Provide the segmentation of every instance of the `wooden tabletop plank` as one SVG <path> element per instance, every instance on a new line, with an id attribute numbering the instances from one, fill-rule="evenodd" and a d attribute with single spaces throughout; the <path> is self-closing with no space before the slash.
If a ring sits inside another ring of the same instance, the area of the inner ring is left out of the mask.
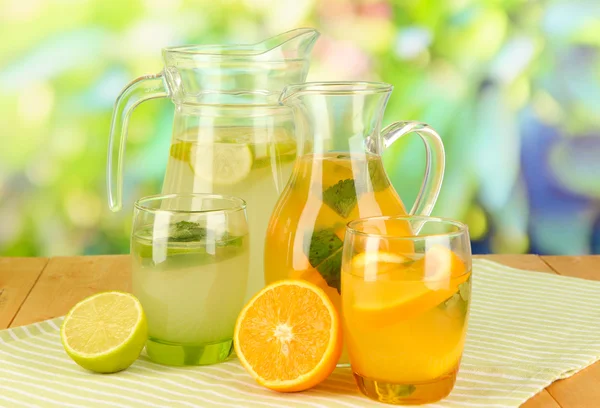
<path id="1" fill-rule="evenodd" d="M 566 379 L 557 381 L 547 388 L 549 392 L 558 403 L 564 408 L 596 408 L 600 406 L 600 363 L 598 362 Z M 600 256 L 571 257 L 555 256 L 543 256 L 542 259 L 560 274 L 566 276 L 571 276 L 600 281 Z"/>
<path id="2" fill-rule="evenodd" d="M 33 287 L 44 268 L 48 262 L 48 258 L 0 258 L 0 329 L 5 329 L 9 326 Z"/>
<path id="3" fill-rule="evenodd" d="M 487 254 L 485 255 L 475 255 L 474 258 L 480 258 L 490 260 L 510 267 L 527 270 L 551 273 L 557 273 L 537 255 L 533 254 L 521 255 L 497 254 Z"/>
<path id="4" fill-rule="evenodd" d="M 553 397 L 546 389 L 544 389 L 526 402 L 522 404 L 520 408 L 563 408 Z"/>
<path id="5" fill-rule="evenodd" d="M 543 260 L 560 274 L 566 276 L 578 277 L 580 278 L 594 280 L 600 280 L 600 255 L 594 255 L 592 256 L 543 256 L 542 259 Z"/>
<path id="6" fill-rule="evenodd" d="M 24 325 L 64 315 L 76 303 L 88 296 L 101 291 L 112 290 L 129 291 L 131 286 L 130 279 L 130 259 L 128 255 L 110 256 L 60 257 L 51 258 L 25 302 L 19 311 L 11 325 L 13 327 Z"/>

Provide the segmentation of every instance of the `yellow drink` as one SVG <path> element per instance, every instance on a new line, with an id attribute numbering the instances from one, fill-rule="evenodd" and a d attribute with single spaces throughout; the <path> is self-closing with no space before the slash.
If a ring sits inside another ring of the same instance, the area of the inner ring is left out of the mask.
<path id="1" fill-rule="evenodd" d="M 449 393 L 454 384 L 464 345 L 467 323 L 467 314 L 470 295 L 470 273 L 460 259 L 448 250 L 438 246 L 419 257 L 383 252 L 360 253 L 344 265 L 342 274 L 343 312 L 345 344 L 349 352 L 353 370 L 359 386 L 369 396 L 376 395 L 379 401 L 397 403 L 419 403 L 438 400 Z"/>
<path id="2" fill-rule="evenodd" d="M 265 246 L 265 279 L 267 283 L 287 278 L 304 279 L 322 287 L 340 311 L 340 289 L 342 249 L 346 226 L 349 221 L 360 217 L 384 215 L 400 215 L 406 213 L 404 205 L 388 180 L 380 156 L 365 154 L 349 154 L 329 153 L 321 155 L 305 155 L 297 159 L 291 178 L 274 211 L 268 228 Z"/>
<path id="3" fill-rule="evenodd" d="M 148 322 L 148 336 L 146 350 L 151 360 L 166 365 L 197 365 L 212 364 L 225 360 L 232 351 L 234 328 L 237 317 L 243 306 L 247 286 L 249 262 L 249 240 L 244 201 L 236 197 L 201 194 L 172 194 L 142 198 L 135 203 L 133 229 L 131 241 L 132 275 L 132 292 L 142 303 Z"/>
<path id="4" fill-rule="evenodd" d="M 246 301 L 264 286 L 263 254 L 264 250 L 264 238 L 271 213 L 290 175 L 296 155 L 296 142 L 284 128 L 267 128 L 237 127 L 192 128 L 174 135 L 171 145 L 166 175 L 163 187 L 163 193 L 207 193 L 224 194 L 242 198 L 247 204 L 249 234 L 252 238 L 250 242 L 250 268 L 247 291 L 245 295 Z"/>

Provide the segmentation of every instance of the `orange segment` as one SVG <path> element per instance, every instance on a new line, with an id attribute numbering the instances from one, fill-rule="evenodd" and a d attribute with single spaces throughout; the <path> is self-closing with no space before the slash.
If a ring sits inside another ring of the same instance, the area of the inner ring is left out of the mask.
<path id="1" fill-rule="evenodd" d="M 341 322 L 337 311 L 325 292 L 313 284 L 300 280 L 282 280 L 269 285 L 252 298 L 239 315 L 235 328 L 234 339 L 235 350 L 243 366 L 258 383 L 270 389 L 283 392 L 293 392 L 305 390 L 318 384 L 329 376 L 334 369 L 341 353 L 342 347 Z"/>
<path id="2" fill-rule="evenodd" d="M 366 281 L 372 281 L 385 279 L 389 279 L 391 273 L 403 265 L 411 262 L 412 260 L 404 256 L 392 253 L 377 251 L 370 251 L 361 253 L 355 256 L 352 261 L 352 267 L 353 273 L 361 277 Z"/>
<path id="3" fill-rule="evenodd" d="M 432 290 L 427 287 L 424 282 L 416 281 L 397 282 L 392 280 L 384 285 L 380 283 L 368 283 L 362 282 L 353 282 L 355 286 L 354 293 L 354 317 L 371 325 L 381 325 L 392 324 L 396 321 L 410 319 L 420 315 L 448 299 L 455 293 L 457 289 L 444 289 Z M 352 281 L 357 277 L 351 277 Z"/>
<path id="4" fill-rule="evenodd" d="M 353 307 L 352 313 L 357 320 L 373 325 L 384 325 L 393 323 L 399 319 L 411 319 L 442 303 L 456 293 L 458 286 L 469 278 L 464 263 L 454 252 L 442 246 L 434 246 L 420 259 L 413 262 L 405 256 L 384 252 L 361 253 L 353 258 L 351 273 L 344 276 L 342 292 L 351 294 Z"/>
<path id="5" fill-rule="evenodd" d="M 449 277 L 457 277 L 463 275 L 466 271 L 465 265 L 458 255 L 448 248 L 441 245 L 435 245 L 426 251 L 424 262 L 424 273 L 426 280 L 435 280 L 446 279 Z"/>

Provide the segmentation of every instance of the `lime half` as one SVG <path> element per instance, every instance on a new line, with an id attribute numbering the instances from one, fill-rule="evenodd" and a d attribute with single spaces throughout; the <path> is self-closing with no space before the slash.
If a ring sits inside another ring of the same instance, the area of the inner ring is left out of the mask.
<path id="1" fill-rule="evenodd" d="M 128 367 L 139 357 L 147 338 L 147 322 L 140 301 L 129 293 L 112 291 L 95 294 L 83 300 L 74 306 L 66 316 L 61 328 L 61 340 L 66 352 L 77 364 L 86 369 L 101 373 L 111 373 L 123 370 Z"/>
<path id="2" fill-rule="evenodd" d="M 190 153 L 190 165 L 195 175 L 200 178 L 213 183 L 215 185 L 231 185 L 236 184 L 244 180 L 249 174 L 252 168 L 253 158 L 251 150 L 247 144 L 241 143 L 214 143 L 210 144 L 196 144 L 192 145 Z"/>

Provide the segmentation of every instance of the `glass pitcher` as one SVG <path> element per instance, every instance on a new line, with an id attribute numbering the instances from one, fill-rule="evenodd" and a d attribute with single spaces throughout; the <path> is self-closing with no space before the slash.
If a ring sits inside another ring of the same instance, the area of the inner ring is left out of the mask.
<path id="1" fill-rule="evenodd" d="M 161 73 L 136 79 L 125 88 L 116 101 L 111 128 L 108 159 L 108 187 L 110 208 L 114 211 L 121 209 L 123 189 L 123 165 L 128 120 L 132 110 L 140 103 L 151 98 L 168 97 L 176 104 L 170 150 L 165 152 L 168 158 L 162 193 L 214 193 L 240 197 L 246 201 L 249 225 L 251 262 L 247 297 L 264 287 L 263 255 L 264 239 L 270 215 L 288 179 L 297 154 L 293 114 L 289 108 L 278 104 L 278 98 L 283 88 L 290 83 L 304 82 L 308 71 L 310 53 L 319 33 L 312 29 L 297 29 L 253 45 L 171 47 L 163 50 L 165 68 Z M 200 204 L 189 202 L 190 207 Z"/>
<path id="2" fill-rule="evenodd" d="M 340 276 L 342 257 L 342 247 L 347 223 L 355 219 L 373 216 L 406 214 L 405 206 L 391 184 L 384 169 L 381 155 L 384 149 L 403 136 L 413 132 L 417 133 L 426 144 L 426 166 L 425 177 L 419 194 L 409 214 L 430 215 L 442 183 L 445 159 L 443 144 L 438 134 L 428 125 L 415 122 L 396 122 L 380 131 L 383 114 L 392 89 L 391 85 L 383 83 L 355 82 L 332 82 L 328 83 L 307 83 L 285 87 L 280 102 L 293 108 L 300 145 L 304 153 L 297 158 L 293 172 L 272 214 L 268 228 L 265 249 L 265 281 L 269 283 L 285 278 L 304 279 L 316 284 L 326 292 L 340 311 Z M 369 248 L 392 252 L 411 248 Z M 380 235 L 386 233 L 386 225 L 381 225 L 374 231 Z M 397 223 L 393 228 L 410 228 Z M 407 245 L 403 242 L 389 245 Z M 387 231 L 397 234 L 402 231 Z"/>

